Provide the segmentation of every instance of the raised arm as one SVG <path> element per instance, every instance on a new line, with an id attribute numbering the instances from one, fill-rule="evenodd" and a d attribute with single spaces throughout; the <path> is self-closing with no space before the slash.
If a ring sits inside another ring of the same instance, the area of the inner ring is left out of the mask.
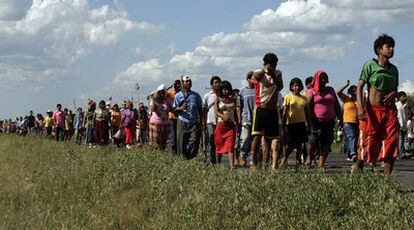
<path id="1" fill-rule="evenodd" d="M 343 91 L 349 86 L 350 82 L 348 79 L 345 84 L 346 85 L 344 85 L 340 88 L 338 89 L 336 93 L 337 93 L 337 95 L 341 98 L 343 94 Z"/>

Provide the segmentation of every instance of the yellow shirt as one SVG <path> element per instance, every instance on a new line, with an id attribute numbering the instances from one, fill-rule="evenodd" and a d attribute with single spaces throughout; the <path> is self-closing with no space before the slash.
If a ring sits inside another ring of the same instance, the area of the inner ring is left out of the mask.
<path id="1" fill-rule="evenodd" d="M 53 125 L 53 121 L 51 117 L 47 116 L 46 116 L 44 120 L 44 127 L 48 128 L 46 127 L 52 127 Z"/>
<path id="2" fill-rule="evenodd" d="M 358 123 L 358 113 L 357 106 L 356 102 L 352 101 L 351 97 L 345 94 L 340 95 L 340 99 L 344 104 L 343 122 L 350 123 Z"/>
<path id="3" fill-rule="evenodd" d="M 306 96 L 301 95 L 303 94 L 295 95 L 294 93 L 290 93 L 285 97 L 284 102 L 284 106 L 288 106 L 288 109 L 287 124 L 291 124 L 295 123 L 306 122 L 306 118 L 305 111 L 307 104 L 307 100 Z"/>

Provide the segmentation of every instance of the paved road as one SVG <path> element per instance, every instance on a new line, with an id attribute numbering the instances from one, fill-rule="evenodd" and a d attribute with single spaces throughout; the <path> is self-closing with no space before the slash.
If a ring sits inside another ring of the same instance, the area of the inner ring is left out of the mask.
<path id="1" fill-rule="evenodd" d="M 410 193 L 414 195 L 414 159 L 401 159 L 396 161 L 394 169 L 394 175 L 396 179 L 401 185 L 401 191 Z M 345 155 L 341 154 L 333 154 L 335 153 L 329 155 L 326 165 L 327 170 L 328 174 L 334 173 L 345 172 L 350 172 L 353 162 L 347 161 Z M 291 154 L 288 160 L 288 165 L 292 166 L 295 164 L 294 155 L 295 154 Z M 223 164 L 228 164 L 227 156 L 223 156 Z M 376 168 L 382 170 L 381 164 L 379 162 Z M 366 166 L 363 170 L 370 170 L 371 168 L 370 166 Z"/>

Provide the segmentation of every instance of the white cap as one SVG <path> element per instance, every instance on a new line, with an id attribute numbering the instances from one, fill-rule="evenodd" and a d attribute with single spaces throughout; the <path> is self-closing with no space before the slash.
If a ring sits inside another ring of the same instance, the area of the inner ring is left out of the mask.
<path id="1" fill-rule="evenodd" d="M 159 85 L 157 88 L 157 92 L 160 91 L 165 91 L 166 89 L 165 85 L 163 84 Z"/>
<path id="2" fill-rule="evenodd" d="M 191 82 L 191 77 L 187 75 L 182 75 L 181 79 L 183 80 L 181 81 L 189 81 L 190 80 Z"/>

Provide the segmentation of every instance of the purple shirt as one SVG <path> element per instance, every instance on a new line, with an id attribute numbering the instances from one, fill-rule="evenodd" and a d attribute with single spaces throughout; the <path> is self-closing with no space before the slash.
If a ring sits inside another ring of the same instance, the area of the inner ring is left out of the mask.
<path id="1" fill-rule="evenodd" d="M 56 127 L 61 128 L 63 128 L 65 124 L 65 115 L 63 111 L 58 111 L 58 110 L 54 112 L 52 118 Z"/>
<path id="2" fill-rule="evenodd" d="M 327 92 L 322 92 L 319 94 L 312 88 L 311 87 L 308 91 L 309 94 L 313 95 L 313 101 L 314 107 L 312 111 L 311 112 L 311 116 L 316 119 L 320 121 L 329 121 L 335 118 L 335 104 L 337 99 L 334 91 L 331 87 L 327 87 Z"/>
<path id="3" fill-rule="evenodd" d="M 124 120 L 123 127 L 128 127 L 135 126 L 136 124 L 135 116 L 135 112 L 128 109 L 126 109 L 122 111 L 121 115 Z"/>

